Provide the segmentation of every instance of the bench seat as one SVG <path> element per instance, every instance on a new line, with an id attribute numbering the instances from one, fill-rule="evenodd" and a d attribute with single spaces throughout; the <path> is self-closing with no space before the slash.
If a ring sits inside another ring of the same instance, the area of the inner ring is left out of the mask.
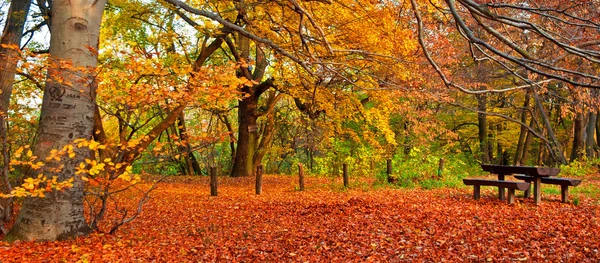
<path id="1" fill-rule="evenodd" d="M 565 204 L 568 200 L 568 186 L 577 186 L 581 183 L 580 179 L 567 178 L 547 177 L 542 177 L 540 182 L 544 184 L 561 185 L 561 201 Z M 532 182 L 534 179 L 534 177 L 525 175 L 515 175 L 514 178 L 528 182 Z M 529 196 L 530 191 L 531 190 L 527 189 L 524 194 L 527 199 Z"/>
<path id="2" fill-rule="evenodd" d="M 513 181 L 495 180 L 479 179 L 469 178 L 465 178 L 462 182 L 466 185 L 473 185 L 474 189 L 473 196 L 476 201 L 480 198 L 480 186 L 494 186 L 502 188 L 508 188 L 508 203 L 510 204 L 514 203 L 515 190 L 520 190 L 525 191 L 530 188 L 530 183 L 528 182 Z"/>

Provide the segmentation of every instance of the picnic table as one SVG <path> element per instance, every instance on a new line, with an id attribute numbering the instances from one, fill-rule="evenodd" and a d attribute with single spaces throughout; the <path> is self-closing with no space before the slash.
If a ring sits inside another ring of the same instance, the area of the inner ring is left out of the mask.
<path id="1" fill-rule="evenodd" d="M 540 189 L 542 178 L 554 176 L 558 175 L 561 169 L 555 168 L 544 167 L 522 166 L 516 166 L 496 165 L 482 164 L 481 166 L 483 170 L 497 175 L 498 179 L 504 181 L 506 175 L 511 175 L 515 174 L 531 176 L 534 187 L 533 196 L 534 194 L 534 201 L 536 205 L 540 203 L 541 199 L 541 193 Z M 504 188 L 499 186 L 499 198 L 504 201 Z"/>

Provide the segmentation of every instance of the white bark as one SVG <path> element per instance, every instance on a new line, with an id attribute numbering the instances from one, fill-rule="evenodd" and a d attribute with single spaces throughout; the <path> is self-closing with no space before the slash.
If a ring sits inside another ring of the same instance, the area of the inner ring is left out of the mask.
<path id="1" fill-rule="evenodd" d="M 33 153 L 43 161 L 52 149 L 59 149 L 79 138 L 91 139 L 93 134 L 94 112 L 93 89 L 94 72 L 97 62 L 97 52 L 101 19 L 106 0 L 55 0 L 52 7 L 52 31 L 50 52 L 53 62 L 49 69 L 44 94 L 38 136 Z M 26 198 L 14 226 L 7 235 L 7 240 L 51 240 L 64 239 L 87 234 L 89 230 L 83 211 L 83 182 L 74 174 L 76 166 L 90 156 L 89 150 L 78 150 L 74 159 L 64 156 L 60 162 L 55 161 L 47 163 L 43 171 L 46 176 L 58 176 L 60 181 L 75 177 L 74 187 L 62 192 L 54 192 L 43 198 Z M 62 171 L 57 173 L 50 170 L 64 164 Z"/>

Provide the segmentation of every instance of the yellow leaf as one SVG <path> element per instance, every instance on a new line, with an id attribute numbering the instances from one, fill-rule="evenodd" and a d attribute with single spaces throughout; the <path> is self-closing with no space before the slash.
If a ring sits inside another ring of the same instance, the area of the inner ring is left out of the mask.
<path id="1" fill-rule="evenodd" d="M 32 151 L 30 150 L 28 150 L 26 156 L 27 154 L 27 157 L 31 158 L 32 156 Z"/>

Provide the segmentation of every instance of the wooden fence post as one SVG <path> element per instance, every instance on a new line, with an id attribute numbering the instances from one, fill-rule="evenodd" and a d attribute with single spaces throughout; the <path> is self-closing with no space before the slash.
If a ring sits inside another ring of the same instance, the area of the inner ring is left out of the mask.
<path id="1" fill-rule="evenodd" d="M 299 173 L 299 189 L 300 191 L 304 191 L 304 170 L 303 165 L 302 163 L 298 163 Z"/>
<path id="2" fill-rule="evenodd" d="M 256 195 L 260 195 L 262 192 L 262 172 L 263 168 L 262 165 L 258 165 L 256 169 Z"/>
<path id="3" fill-rule="evenodd" d="M 210 188 L 211 196 L 216 196 L 218 195 L 217 188 L 217 176 L 216 167 L 210 167 Z"/>
<path id="4" fill-rule="evenodd" d="M 344 163 L 343 166 L 343 175 L 344 187 L 349 187 L 348 170 L 348 164 Z"/>

